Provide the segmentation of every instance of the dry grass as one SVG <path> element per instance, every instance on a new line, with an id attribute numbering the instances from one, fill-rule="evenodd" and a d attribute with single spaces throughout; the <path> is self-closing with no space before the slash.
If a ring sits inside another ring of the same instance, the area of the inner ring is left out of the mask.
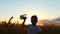
<path id="1" fill-rule="evenodd" d="M 26 28 L 22 28 L 20 24 L 7 24 L 6 22 L 2 22 L 2 24 L 0 24 L 0 34 L 27 34 L 28 33 L 28 29 Z M 42 30 L 41 34 L 60 34 L 60 27 L 58 26 L 52 25 L 50 26 L 46 25 L 48 26 L 43 25 L 45 26 L 39 26 L 41 29 Z M 39 32 L 39 34 L 40 34 L 40 33 Z"/>

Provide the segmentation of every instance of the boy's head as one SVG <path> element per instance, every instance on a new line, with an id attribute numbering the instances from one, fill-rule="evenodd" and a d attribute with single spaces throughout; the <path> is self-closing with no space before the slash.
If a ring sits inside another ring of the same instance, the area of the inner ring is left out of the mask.
<path id="1" fill-rule="evenodd" d="M 38 20 L 37 16 L 35 15 L 34 14 L 31 18 L 31 22 L 33 26 L 35 26 Z"/>

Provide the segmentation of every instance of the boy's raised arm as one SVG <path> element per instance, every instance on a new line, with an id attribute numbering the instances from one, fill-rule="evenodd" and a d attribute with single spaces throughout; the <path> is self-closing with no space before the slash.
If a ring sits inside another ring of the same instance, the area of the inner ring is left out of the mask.
<path id="1" fill-rule="evenodd" d="M 23 22 L 21 26 L 24 27 L 25 27 L 25 24 L 24 24 L 26 20 L 27 16 L 26 18 L 26 14 L 23 15 L 22 16 L 21 14 L 20 19 L 23 19 Z"/>
<path id="2" fill-rule="evenodd" d="M 22 27 L 25 27 L 25 23 L 26 19 L 25 18 L 22 24 Z"/>

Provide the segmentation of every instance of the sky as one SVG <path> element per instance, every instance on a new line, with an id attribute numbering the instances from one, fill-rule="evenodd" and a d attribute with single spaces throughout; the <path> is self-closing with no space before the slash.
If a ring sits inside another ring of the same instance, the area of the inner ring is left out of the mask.
<path id="1" fill-rule="evenodd" d="M 20 14 L 24 14 L 24 13 L 28 14 L 28 18 L 29 17 L 32 15 L 36 14 L 39 18 L 40 19 L 51 19 L 60 17 L 60 0 L 0 0 L 0 20 L 10 20 L 8 19 L 12 16 L 14 16 L 14 19 L 17 20 L 17 18 L 18 18 Z"/>

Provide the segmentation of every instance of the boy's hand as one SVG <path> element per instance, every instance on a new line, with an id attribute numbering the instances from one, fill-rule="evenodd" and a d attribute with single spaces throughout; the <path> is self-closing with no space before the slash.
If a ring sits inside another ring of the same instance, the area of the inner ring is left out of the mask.
<path id="1" fill-rule="evenodd" d="M 27 18 L 28 17 L 24 17 L 23 20 L 25 21 Z"/>
<path id="2" fill-rule="evenodd" d="M 27 19 L 26 14 L 22 14 L 24 15 L 20 15 L 20 19 L 23 19 L 24 20 L 22 24 L 22 26 L 26 25 L 24 24 L 26 20 Z"/>
<path id="3" fill-rule="evenodd" d="M 26 20 L 27 19 L 26 14 L 22 14 L 24 15 L 20 15 L 20 19 Z"/>

